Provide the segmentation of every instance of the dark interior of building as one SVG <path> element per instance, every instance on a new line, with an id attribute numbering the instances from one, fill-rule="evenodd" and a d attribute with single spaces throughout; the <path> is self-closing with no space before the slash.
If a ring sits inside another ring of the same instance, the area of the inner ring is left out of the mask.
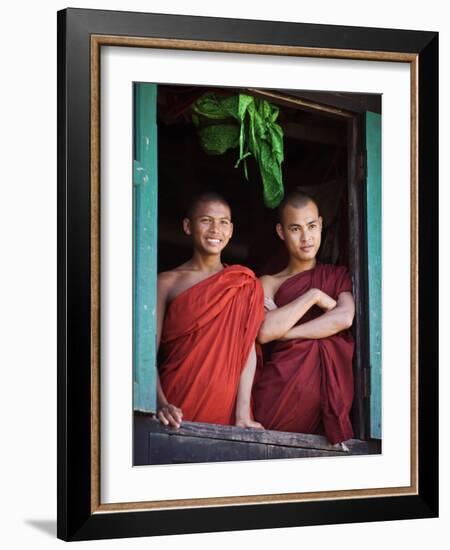
<path id="1" fill-rule="evenodd" d="M 158 272 L 171 269 L 187 260 L 191 253 L 189 238 L 184 235 L 181 223 L 188 203 L 193 194 L 203 191 L 217 191 L 231 203 L 235 234 L 223 254 L 223 261 L 229 264 L 240 263 L 252 268 L 258 275 L 277 272 L 284 268 L 287 260 L 283 245 L 274 230 L 277 219 L 276 209 L 267 208 L 263 203 L 262 182 L 258 165 L 252 156 L 247 159 L 248 181 L 245 177 L 242 163 L 235 169 L 239 153 L 238 148 L 232 149 L 221 155 L 207 155 L 202 148 L 192 118 L 192 103 L 204 94 L 212 91 L 218 95 L 238 94 L 244 90 L 229 88 L 212 89 L 195 86 L 159 85 L 158 90 L 158 176 L 159 184 L 158 207 Z M 284 161 L 282 165 L 283 181 L 285 192 L 298 187 L 312 195 L 317 200 L 324 223 L 319 261 L 347 264 L 348 258 L 347 138 L 347 127 L 345 119 L 331 116 L 318 110 L 305 109 L 295 103 L 295 99 L 302 96 L 302 92 L 278 91 L 269 101 L 279 108 L 278 122 L 283 129 L 284 139 Z"/>

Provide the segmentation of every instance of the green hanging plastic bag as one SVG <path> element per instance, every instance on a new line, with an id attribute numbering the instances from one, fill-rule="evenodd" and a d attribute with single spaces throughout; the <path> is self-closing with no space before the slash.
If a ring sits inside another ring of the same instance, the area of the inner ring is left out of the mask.
<path id="1" fill-rule="evenodd" d="M 284 196 L 281 165 L 284 159 L 283 138 L 283 132 L 281 126 L 276 123 L 279 112 L 278 108 L 272 105 L 268 101 L 245 94 L 220 98 L 213 93 L 208 93 L 197 100 L 192 106 L 193 113 L 192 118 L 197 129 L 201 145 L 207 154 L 223 154 L 228 150 L 239 146 L 239 156 L 236 167 L 243 161 L 245 176 L 248 180 L 248 173 L 245 159 L 249 156 L 253 155 L 259 167 L 263 185 L 263 196 L 265 205 L 270 208 L 276 208 Z"/>

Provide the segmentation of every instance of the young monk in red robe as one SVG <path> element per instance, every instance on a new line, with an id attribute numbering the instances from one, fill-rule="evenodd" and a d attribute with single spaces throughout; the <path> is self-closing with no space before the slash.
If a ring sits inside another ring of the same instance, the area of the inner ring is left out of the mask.
<path id="1" fill-rule="evenodd" d="M 317 204 L 308 196 L 299 192 L 293 192 L 285 197 L 279 208 L 280 222 L 276 227 L 277 233 L 286 245 L 289 255 L 289 265 L 280 273 L 264 276 L 260 279 L 264 289 L 266 315 L 258 336 L 259 343 L 273 342 L 269 360 L 258 373 L 253 392 L 255 418 L 264 424 L 266 429 L 304 433 L 324 433 L 331 444 L 342 444 L 341 448 L 348 450 L 343 441 L 354 437 L 349 416 L 353 398 L 353 383 L 352 360 L 354 345 L 350 330 L 354 315 L 354 304 L 351 280 L 345 267 L 317 263 L 316 257 L 321 241 L 322 219 L 319 215 Z"/>
<path id="2" fill-rule="evenodd" d="M 264 316 L 262 287 L 252 271 L 240 265 L 223 266 L 220 254 L 231 238 L 233 231 L 230 208 L 222 197 L 214 193 L 199 195 L 192 205 L 183 223 L 184 232 L 192 238 L 193 255 L 190 260 L 171 271 L 160 273 L 158 279 L 157 344 L 159 349 L 157 403 L 157 417 L 164 424 L 179 427 L 183 419 L 193 421 L 262 428 L 261 424 L 253 420 L 250 407 L 251 390 L 256 366 L 255 339 Z"/>

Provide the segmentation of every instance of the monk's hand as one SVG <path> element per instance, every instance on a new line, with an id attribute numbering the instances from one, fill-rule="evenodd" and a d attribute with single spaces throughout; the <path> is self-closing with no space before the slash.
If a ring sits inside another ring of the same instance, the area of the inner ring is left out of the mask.
<path id="1" fill-rule="evenodd" d="M 336 300 L 335 300 L 328 295 L 324 292 L 318 289 L 316 289 L 317 292 L 316 305 L 325 311 L 329 311 L 335 308 L 337 304 Z"/>
<path id="2" fill-rule="evenodd" d="M 237 419 L 235 425 L 239 427 L 248 428 L 264 429 L 263 425 L 258 422 L 253 420 L 249 418 L 250 419 Z"/>
<path id="3" fill-rule="evenodd" d="M 160 422 L 166 426 L 170 425 L 171 427 L 179 428 L 181 424 L 183 414 L 181 409 L 169 403 L 163 404 L 165 405 L 158 406 L 156 416 Z"/>

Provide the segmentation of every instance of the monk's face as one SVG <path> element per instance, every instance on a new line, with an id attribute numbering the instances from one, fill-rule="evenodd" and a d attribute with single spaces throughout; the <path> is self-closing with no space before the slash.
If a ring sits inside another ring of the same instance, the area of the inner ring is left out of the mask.
<path id="1" fill-rule="evenodd" d="M 190 218 L 183 219 L 183 227 L 186 234 L 192 237 L 194 248 L 203 253 L 208 255 L 213 254 L 220 254 L 228 243 L 233 233 L 233 225 L 231 221 L 231 213 L 229 207 L 224 203 L 217 201 L 202 201 L 197 204 Z"/>
<path id="2" fill-rule="evenodd" d="M 307 204 L 301 207 L 295 207 L 289 204 L 285 206 L 282 215 L 282 223 L 277 224 L 276 230 L 281 239 L 284 240 L 290 256 L 301 261 L 310 261 L 314 259 L 319 249 L 321 242 L 322 219 L 319 215 L 317 207 L 313 202 L 309 201 Z"/>

